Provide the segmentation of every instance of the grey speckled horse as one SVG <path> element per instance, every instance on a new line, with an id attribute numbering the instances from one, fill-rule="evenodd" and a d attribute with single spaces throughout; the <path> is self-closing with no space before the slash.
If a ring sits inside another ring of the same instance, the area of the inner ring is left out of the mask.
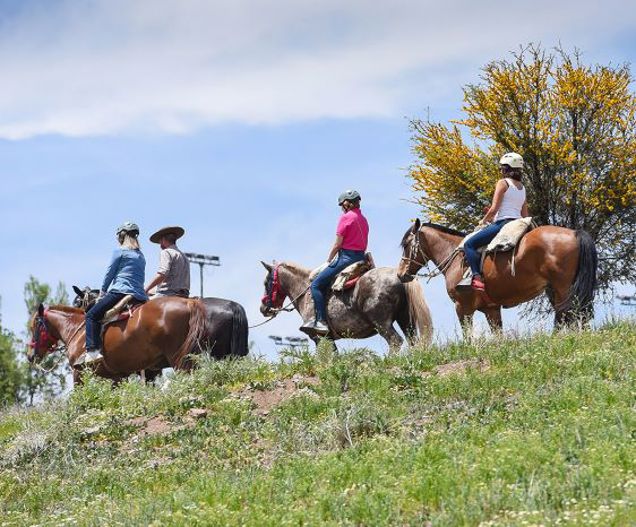
<path id="1" fill-rule="evenodd" d="M 353 288 L 340 293 L 330 293 L 327 304 L 328 322 L 331 331 L 327 338 L 334 340 L 341 338 L 365 338 L 379 334 L 387 341 L 391 349 L 399 348 L 403 340 L 392 324 L 396 321 L 411 345 L 417 340 L 429 345 L 432 338 L 432 319 L 419 282 L 401 283 L 394 268 L 381 267 L 373 269 L 364 274 Z M 309 287 L 310 270 L 291 263 L 284 262 L 274 266 L 261 262 L 268 272 L 265 281 L 265 294 L 262 300 L 261 313 L 265 316 L 273 316 L 283 305 L 285 298 L 289 297 L 305 322 L 314 319 L 314 309 Z M 317 336 L 308 333 L 314 342 L 318 340 Z"/>

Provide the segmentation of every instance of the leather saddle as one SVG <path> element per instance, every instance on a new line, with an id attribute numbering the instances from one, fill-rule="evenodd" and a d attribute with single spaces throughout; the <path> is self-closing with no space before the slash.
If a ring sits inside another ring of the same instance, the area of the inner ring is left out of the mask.
<path id="1" fill-rule="evenodd" d="M 134 312 L 142 305 L 146 303 L 135 299 L 133 295 L 126 295 L 114 306 L 106 312 L 101 322 L 103 327 L 114 322 L 125 320 L 131 317 Z"/>

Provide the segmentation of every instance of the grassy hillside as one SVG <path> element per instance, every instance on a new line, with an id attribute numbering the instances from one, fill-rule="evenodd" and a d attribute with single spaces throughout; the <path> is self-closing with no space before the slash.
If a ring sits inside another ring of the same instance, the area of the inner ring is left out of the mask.
<path id="1" fill-rule="evenodd" d="M 64 401 L 28 411 L 6 409 L 0 416 L 0 525 L 483 525 L 636 525 L 636 442 L 635 389 L 636 325 L 621 322 L 593 332 L 485 342 L 415 351 L 407 356 L 382 358 L 360 349 L 334 356 L 324 350 L 287 355 L 279 365 L 256 360 L 204 364 L 193 375 L 178 375 L 160 387 L 144 386 L 134 379 L 113 390 L 107 383 L 93 379 Z"/>

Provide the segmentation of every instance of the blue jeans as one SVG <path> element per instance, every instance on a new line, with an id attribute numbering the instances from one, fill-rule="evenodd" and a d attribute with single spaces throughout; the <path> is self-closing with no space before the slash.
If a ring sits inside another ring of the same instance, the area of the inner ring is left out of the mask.
<path id="1" fill-rule="evenodd" d="M 102 344 L 101 339 L 101 322 L 106 312 L 117 304 L 126 294 L 115 292 L 107 292 L 97 303 L 86 312 L 86 350 L 88 351 L 100 348 Z"/>
<path id="2" fill-rule="evenodd" d="M 481 270 L 481 256 L 477 249 L 482 246 L 488 244 L 497 234 L 505 224 L 514 220 L 510 219 L 503 219 L 489 225 L 467 240 L 464 244 L 464 250 L 465 256 L 469 264 L 473 276 L 480 274 Z"/>
<path id="3" fill-rule="evenodd" d="M 326 308 L 325 294 L 339 272 L 350 265 L 365 259 L 365 252 L 341 249 L 338 254 L 338 257 L 313 280 L 311 286 L 311 292 L 314 303 L 317 320 L 326 322 L 327 319 Z"/>

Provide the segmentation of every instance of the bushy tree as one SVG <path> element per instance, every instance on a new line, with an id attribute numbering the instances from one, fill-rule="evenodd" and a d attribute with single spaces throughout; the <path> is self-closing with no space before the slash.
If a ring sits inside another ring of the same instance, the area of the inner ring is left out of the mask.
<path id="1" fill-rule="evenodd" d="M 10 332 L 0 327 L 0 407 L 21 401 L 24 394 L 25 378 L 25 372 L 18 358 L 18 354 L 23 348 L 20 341 Z"/>
<path id="2" fill-rule="evenodd" d="M 496 181 L 500 176 L 497 159 L 507 151 L 519 152 L 526 161 L 524 181 L 527 191 L 530 212 L 540 224 L 551 224 L 589 231 L 595 241 L 601 257 L 599 275 L 600 287 L 607 287 L 614 281 L 636 281 L 636 98 L 630 88 L 633 78 L 628 65 L 585 65 L 578 51 L 569 53 L 560 48 L 548 53 L 539 46 L 531 45 L 513 54 L 511 59 L 491 62 L 482 69 L 481 82 L 464 88 L 464 118 L 447 125 L 416 119 L 411 122 L 415 161 L 409 171 L 418 200 L 430 220 L 470 231 L 490 202 Z"/>

